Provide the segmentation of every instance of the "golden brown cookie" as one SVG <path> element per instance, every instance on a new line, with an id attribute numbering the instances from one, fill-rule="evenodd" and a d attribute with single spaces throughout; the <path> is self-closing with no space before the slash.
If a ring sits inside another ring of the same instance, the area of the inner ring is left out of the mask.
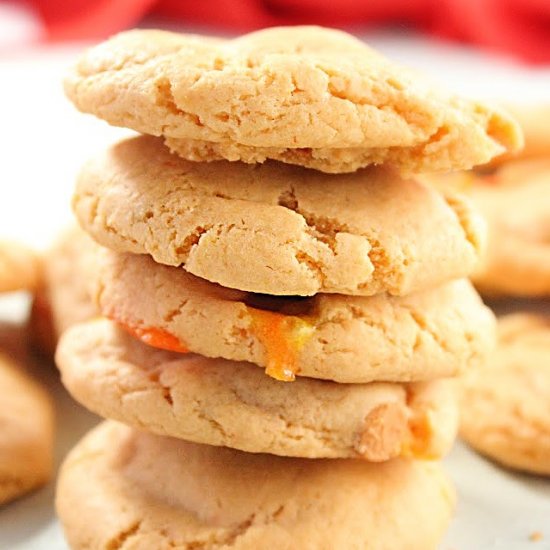
<path id="1" fill-rule="evenodd" d="M 455 97 L 435 89 L 430 83 L 391 62 L 351 35 L 332 29 L 298 26 L 266 29 L 230 41 L 154 30 L 139 30 L 122 33 L 86 52 L 65 81 L 65 92 L 78 109 L 95 115 L 114 125 L 128 127 L 143 133 L 164 137 L 171 149 L 190 160 L 207 161 L 223 159 L 253 163 L 272 159 L 335 173 L 350 172 L 370 164 L 389 163 L 409 172 L 445 171 L 468 168 L 488 162 L 494 156 L 522 145 L 520 130 L 507 115 L 483 104 Z"/>
<path id="2" fill-rule="evenodd" d="M 135 550 L 209 548 L 252 550 L 267 548 L 313 550 L 356 548 L 378 550 L 435 550 L 450 520 L 455 500 L 454 492 L 439 464 L 400 459 L 377 465 L 355 460 L 310 460 L 244 453 L 226 448 L 199 445 L 143 433 L 109 421 L 92 431 L 68 456 L 60 474 L 57 496 L 57 511 L 72 550 L 120 548 L 131 548 Z"/>
<path id="3" fill-rule="evenodd" d="M 29 248 L 17 242 L 2 240 L 0 243 L 0 292 L 4 292 L 20 290 L 34 290 L 39 283 L 41 274 L 41 266 L 37 255 Z"/>
<path id="4" fill-rule="evenodd" d="M 449 450 L 455 438 L 458 419 L 452 383 L 447 380 L 410 384 L 373 383 L 369 384 L 340 384 L 301 377 L 291 384 L 275 381 L 250 364 L 207 358 L 192 354 L 179 354 L 151 348 L 139 342 L 107 320 L 78 324 L 62 335 L 56 356 L 64 384 L 76 400 L 97 414 L 155 433 L 206 444 L 227 446 L 249 452 L 267 452 L 272 454 L 313 458 L 359 458 L 379 462 L 399 456 L 413 456 L 417 458 L 439 458 Z"/>
<path id="5" fill-rule="evenodd" d="M 502 317 L 499 321 L 499 345 L 485 368 L 471 369 L 460 382 L 461 409 L 461 436 L 476 450 L 509 467 L 529 472 L 550 475 L 550 318 L 520 313 Z"/>
<path id="6" fill-rule="evenodd" d="M 149 256 L 117 253 L 103 249 L 96 255 L 98 279 L 94 295 L 102 312 L 150 345 L 174 351 L 191 351 L 202 355 L 251 362 L 266 368 L 268 374 L 281 380 L 291 380 L 296 375 L 353 383 L 377 381 L 417 381 L 455 375 L 468 366 L 484 361 L 493 347 L 495 327 L 494 317 L 467 280 L 454 281 L 432 289 L 401 297 L 379 294 L 372 297 L 319 294 L 309 298 L 271 297 L 227 289 L 194 276 L 181 269 L 156 264 Z"/>
<path id="7" fill-rule="evenodd" d="M 486 295 L 541 296 L 550 294 L 550 157 L 546 159 L 525 160 L 506 163 L 494 173 L 483 176 L 472 176 L 471 194 L 474 203 L 488 220 L 489 236 L 486 256 L 473 276 L 474 283 Z"/>
<path id="8" fill-rule="evenodd" d="M 61 233 L 43 257 L 43 278 L 41 286 L 35 296 L 31 317 L 32 338 L 39 350 L 49 355 L 53 354 L 58 339 L 61 333 L 70 326 L 98 315 L 97 308 L 91 299 L 90 286 L 94 277 L 97 246 L 91 238 L 77 226 L 72 226 Z"/>
<path id="9" fill-rule="evenodd" d="M 467 275 L 477 262 L 485 232 L 484 222 L 461 197 L 453 194 L 443 196 L 431 187 L 382 168 L 370 168 L 351 174 L 335 176 L 273 162 L 262 165 L 248 165 L 221 161 L 216 163 L 192 163 L 171 155 L 157 138 L 144 136 L 122 141 L 88 163 L 82 170 L 73 199 L 74 210 L 83 228 L 103 245 L 121 252 L 148 253 L 159 263 L 183 267 L 190 273 L 230 288 L 275 295 L 312 295 L 318 292 L 370 295 L 385 291 L 395 295 L 402 295 Z"/>
<path id="10" fill-rule="evenodd" d="M 52 474 L 53 462 L 53 431 L 54 427 L 53 406 L 47 393 L 6 355 L 0 354 L 0 391 L 2 396 L 0 400 L 0 505 L 12 500 L 45 484 Z"/>

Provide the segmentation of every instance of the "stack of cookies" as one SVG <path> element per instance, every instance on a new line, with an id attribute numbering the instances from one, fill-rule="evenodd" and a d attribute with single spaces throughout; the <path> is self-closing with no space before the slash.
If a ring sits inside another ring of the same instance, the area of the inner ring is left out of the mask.
<path id="1" fill-rule="evenodd" d="M 435 549 L 448 522 L 455 497 L 436 461 L 448 451 L 456 433 L 457 415 L 449 378 L 485 359 L 494 339 L 494 319 L 465 278 L 475 266 L 483 239 L 483 225 L 466 201 L 454 194 L 444 195 L 409 174 L 467 168 L 520 145 L 519 130 L 506 116 L 487 107 L 436 92 L 355 39 L 341 32 L 311 27 L 268 29 L 230 41 L 156 31 L 124 32 L 85 54 L 65 84 L 68 95 L 80 110 L 145 134 L 119 143 L 86 164 L 79 178 L 72 205 L 81 226 L 100 246 L 94 271 L 93 297 L 104 317 L 74 326 L 63 334 L 56 356 L 66 387 L 78 401 L 109 420 L 84 439 L 67 459 L 61 475 L 56 504 L 71 548 L 158 548 Z"/>

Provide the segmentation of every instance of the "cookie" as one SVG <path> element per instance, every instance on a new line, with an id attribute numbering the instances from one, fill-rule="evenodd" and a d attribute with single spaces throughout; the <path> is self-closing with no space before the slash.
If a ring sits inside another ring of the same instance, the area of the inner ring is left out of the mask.
<path id="1" fill-rule="evenodd" d="M 337 30 L 299 26 L 266 29 L 229 41 L 154 30 L 139 30 L 122 33 L 86 52 L 65 81 L 66 94 L 79 110 L 96 115 L 114 125 L 132 128 L 142 133 L 163 136 L 171 149 L 189 160 L 207 161 L 223 159 L 253 163 L 273 159 L 333 173 L 350 172 L 371 164 L 388 163 L 408 172 L 446 171 L 467 168 L 488 162 L 493 156 L 521 147 L 522 139 L 519 129 L 509 116 L 485 105 L 436 91 L 430 83 L 391 62 L 352 36 Z"/>
<path id="2" fill-rule="evenodd" d="M 40 263 L 37 255 L 29 248 L 17 242 L 2 240 L 0 243 L 0 292 L 5 292 L 23 290 L 34 290 L 40 281 L 41 269 Z"/>
<path id="3" fill-rule="evenodd" d="M 534 473 L 550 475 L 550 318 L 523 313 L 518 313 L 502 317 L 499 321 L 499 343 L 496 351 L 483 369 L 471 369 L 461 380 L 460 397 L 462 402 L 460 431 L 462 436 L 474 449 L 508 467 Z"/>
<path id="4" fill-rule="evenodd" d="M 515 161 L 504 165 L 495 172 L 485 176 L 475 176 L 471 188 L 472 198 L 475 204 L 488 221 L 489 236 L 486 256 L 473 276 L 474 283 L 486 295 L 543 296 L 550 295 L 550 158 L 547 159 Z"/>
<path id="5" fill-rule="evenodd" d="M 6 355 L 0 354 L 0 389 L 2 396 L 0 400 L 0 506 L 45 484 L 51 478 L 53 465 L 53 407 L 50 399 L 46 392 Z"/>
<path id="6" fill-rule="evenodd" d="M 383 383 L 345 385 L 302 377 L 290 385 L 272 379 L 250 364 L 207 358 L 192 354 L 179 354 L 151 348 L 132 338 L 111 322 L 104 320 L 85 323 L 69 329 L 61 338 L 56 357 L 65 386 L 77 401 L 99 415 L 159 434 L 212 445 L 222 445 L 250 452 L 266 452 L 279 455 L 315 458 L 354 457 L 379 462 L 401 455 L 438 459 L 449 450 L 456 434 L 457 415 L 452 385 L 446 380 L 404 385 Z"/>
<path id="7" fill-rule="evenodd" d="M 148 256 L 114 252 L 103 249 L 97 255 L 97 281 L 93 295 L 102 313 L 148 344 L 173 351 L 189 351 L 206 356 L 251 362 L 266 368 L 267 374 L 281 380 L 292 380 L 297 375 L 349 383 L 362 383 L 374 381 L 417 381 L 455 375 L 468 366 L 484 360 L 494 345 L 495 317 L 484 305 L 468 281 L 457 280 L 429 290 L 402 297 L 379 294 L 371 297 L 318 294 L 311 298 L 272 297 L 227 289 L 194 276 L 180 269 L 157 264 Z"/>
<path id="8" fill-rule="evenodd" d="M 352 460 L 315 460 L 278 457 L 264 454 L 250 454 L 224 448 L 205 446 L 143 433 L 112 422 L 105 422 L 87 435 L 68 456 L 62 468 L 58 486 L 56 507 L 70 546 L 73 550 L 118 548 L 149 549 L 220 548 L 246 550 L 265 548 L 324 550 L 340 548 L 435 550 L 450 520 L 456 494 L 438 463 L 399 459 L 378 465 Z"/>
<path id="9" fill-rule="evenodd" d="M 43 278 L 41 286 L 35 296 L 31 314 L 31 329 L 33 341 L 38 349 L 48 355 L 53 355 L 57 341 L 62 332 L 74 324 L 98 316 L 97 308 L 91 299 L 90 287 L 95 269 L 95 255 L 98 247 L 87 234 L 75 225 L 64 230 L 43 257 Z"/>
<path id="10" fill-rule="evenodd" d="M 274 295 L 312 295 L 319 292 L 370 295 L 385 291 L 395 295 L 404 295 L 469 273 L 477 262 L 484 238 L 485 226 L 480 217 L 458 195 L 443 196 L 431 187 L 411 179 L 405 180 L 384 168 L 372 168 L 346 175 L 330 176 L 313 171 L 272 162 L 261 165 L 246 165 L 242 163 L 192 163 L 171 155 L 158 138 L 143 136 L 121 142 L 87 164 L 80 175 L 73 200 L 73 207 L 82 227 L 103 245 L 121 252 L 148 253 L 159 263 L 183 267 L 190 273 L 230 288 Z"/>

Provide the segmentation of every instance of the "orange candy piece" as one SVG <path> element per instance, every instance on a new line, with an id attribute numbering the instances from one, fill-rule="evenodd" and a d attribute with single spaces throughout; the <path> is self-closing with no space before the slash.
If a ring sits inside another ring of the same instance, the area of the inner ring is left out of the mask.
<path id="1" fill-rule="evenodd" d="M 294 381 L 297 369 L 297 357 L 300 350 L 312 334 L 314 327 L 309 323 L 299 317 L 249 307 L 248 312 L 252 319 L 252 329 L 266 350 L 267 358 L 266 374 L 280 381 Z"/>
<path id="2" fill-rule="evenodd" d="M 136 327 L 119 321 L 114 319 L 121 328 L 144 343 L 153 347 L 175 352 L 184 353 L 188 353 L 189 351 L 187 347 L 182 344 L 180 340 L 170 333 L 161 329 L 150 327 Z"/>

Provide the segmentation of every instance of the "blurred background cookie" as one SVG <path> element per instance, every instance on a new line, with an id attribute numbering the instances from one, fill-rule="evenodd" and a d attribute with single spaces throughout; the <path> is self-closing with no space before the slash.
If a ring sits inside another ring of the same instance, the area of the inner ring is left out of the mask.
<path id="1" fill-rule="evenodd" d="M 283 456 L 360 458 L 378 462 L 402 455 L 433 459 L 440 458 L 449 450 L 456 434 L 457 414 L 455 398 L 451 382 L 444 379 L 421 383 L 401 384 L 395 383 L 343 384 L 300 377 L 293 383 L 284 384 L 267 376 L 253 365 L 220 359 L 211 359 L 192 354 L 184 355 L 151 348 L 133 338 L 109 320 L 87 322 L 69 329 L 61 338 L 56 357 L 64 385 L 79 402 L 99 415 L 159 434 L 212 445 L 222 445 L 250 452 L 266 452 Z"/>
<path id="2" fill-rule="evenodd" d="M 60 233 L 53 244 L 43 255 L 42 261 L 43 271 L 42 282 L 35 294 L 31 314 L 31 335 L 34 347 L 47 356 L 53 356 L 57 341 L 62 332 L 72 325 L 98 315 L 97 310 L 90 297 L 90 287 L 94 278 L 95 268 L 94 258 L 96 246 L 92 239 L 75 224 Z"/>
<path id="3" fill-rule="evenodd" d="M 34 290 L 39 285 L 41 268 L 37 254 L 28 247 L 20 243 L 4 240 L 0 240 L 0 292 L 4 292 L 22 290 Z"/>
<path id="4" fill-rule="evenodd" d="M 114 145 L 85 165 L 78 179 L 73 199 L 73 209 L 83 229 L 102 245 L 117 251 L 151 255 L 156 262 L 184 268 L 190 273 L 230 288 L 274 295 L 311 295 L 321 292 L 369 296 L 381 292 L 403 295 L 468 275 L 478 261 L 487 229 L 479 215 L 458 194 L 443 195 L 413 178 L 405 179 L 387 168 L 369 168 L 350 174 L 331 175 L 274 162 L 257 165 L 225 162 L 201 163 L 186 161 L 170 153 L 159 138 L 140 136 Z"/>
<path id="5" fill-rule="evenodd" d="M 461 421 L 460 434 L 473 448 L 506 466 L 529 472 L 550 475 L 550 318 L 531 314 L 519 313 L 499 318 L 499 336 L 498 347 L 485 367 L 470 370 L 460 381 Z"/>
<path id="6" fill-rule="evenodd" d="M 51 478 L 53 466 L 53 441 L 54 419 L 53 406 L 50 398 L 42 387 L 25 373 L 23 367 L 17 364 L 6 354 L 0 352 L 0 504 L 5 503 L 45 484 Z"/>

